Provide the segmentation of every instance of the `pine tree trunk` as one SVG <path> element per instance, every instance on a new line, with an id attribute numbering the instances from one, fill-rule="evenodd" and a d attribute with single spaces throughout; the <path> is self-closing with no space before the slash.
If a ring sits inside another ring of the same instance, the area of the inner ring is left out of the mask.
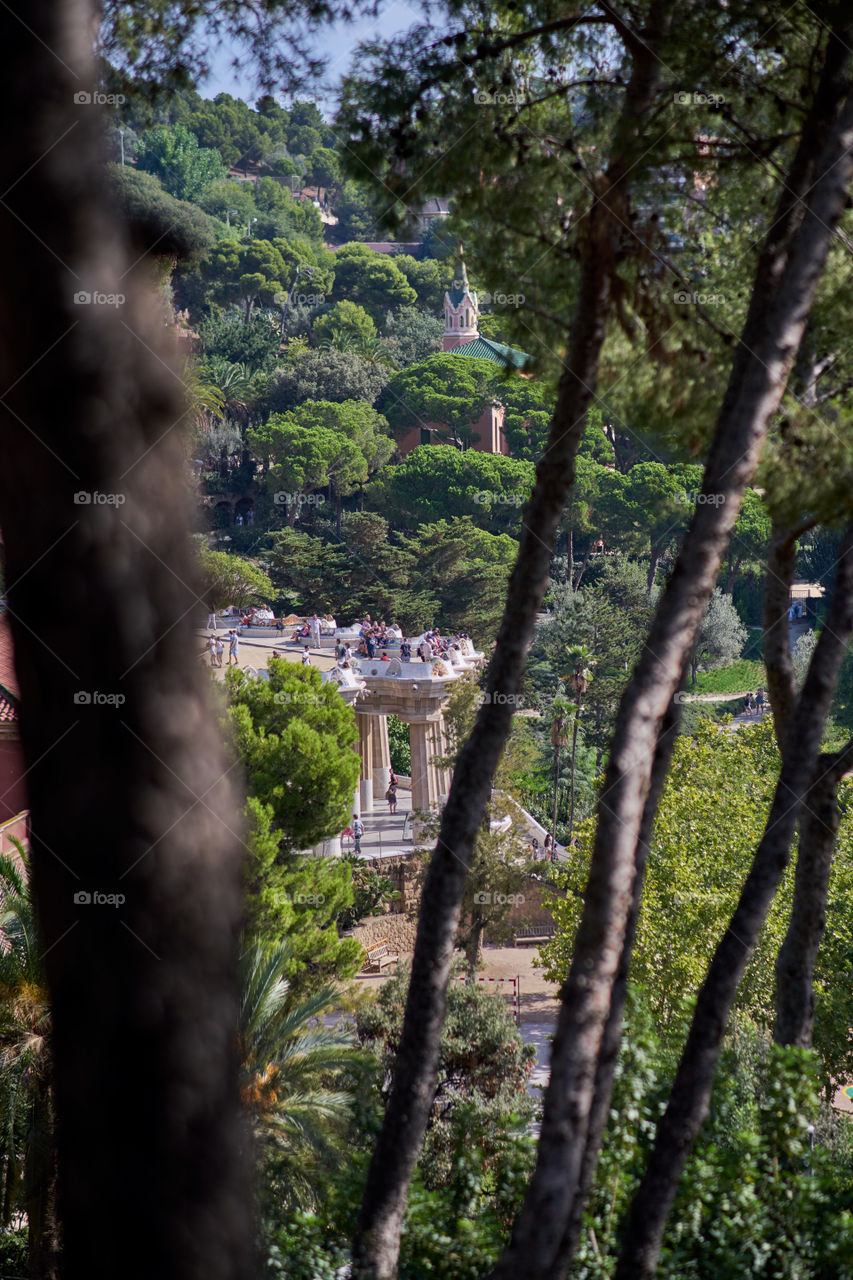
<path id="1" fill-rule="evenodd" d="M 354 1249 L 354 1276 L 361 1280 L 391 1280 L 396 1269 L 408 1190 L 433 1098 L 453 945 L 476 833 L 490 795 L 495 770 L 511 727 L 513 697 L 519 692 L 535 621 L 548 581 L 554 539 L 574 477 L 575 459 L 595 386 L 601 349 L 613 301 L 612 288 L 627 208 L 630 180 L 644 119 L 657 98 L 661 65 L 654 51 L 657 33 L 647 28 L 642 41 L 632 43 L 633 68 L 617 130 L 620 143 L 586 219 L 580 266 L 577 304 L 548 443 L 537 467 L 537 480 L 526 511 L 517 560 L 510 581 L 507 601 L 487 679 L 487 693 L 501 692 L 503 699 L 486 698 L 471 734 L 459 755 L 436 846 L 423 888 L 412 972 L 391 1094 L 369 1170 Z"/>
<path id="2" fill-rule="evenodd" d="M 796 570 L 796 536 L 774 525 L 771 534 L 763 603 L 764 655 L 768 696 L 773 714 L 774 731 L 780 753 L 784 752 L 797 698 L 797 692 L 791 652 L 789 615 L 790 593 Z"/>
<path id="3" fill-rule="evenodd" d="M 826 923 L 826 904 L 835 842 L 841 818 L 837 792 L 841 776 L 853 763 L 853 742 L 852 738 L 841 752 L 820 755 L 814 780 L 807 794 L 800 823 L 800 833 L 791 917 L 776 963 L 776 1014 L 774 1038 L 778 1044 L 811 1048 L 814 1022 L 814 970 Z"/>
<path id="4" fill-rule="evenodd" d="M 665 1226 L 688 1155 L 706 1117 L 721 1044 L 737 989 L 789 860 L 795 824 L 816 765 L 820 743 L 842 661 L 853 630 L 853 530 L 848 530 L 841 550 L 832 604 L 793 717 L 790 735 L 770 814 L 731 923 L 718 945 L 699 995 L 692 1023 L 664 1115 L 658 1123 L 655 1143 L 627 1220 L 614 1280 L 648 1280 L 655 1275 Z"/>
<path id="5" fill-rule="evenodd" d="M 673 699 L 664 718 L 656 746 L 650 787 L 643 815 L 638 842 L 631 908 L 597 1066 L 594 1090 L 579 1180 L 579 1189 L 555 1262 L 554 1277 L 566 1277 L 579 1240 L 587 1198 L 592 1186 L 601 1146 L 609 1117 L 613 1085 L 621 1041 L 630 963 L 655 818 L 678 735 L 682 704 Z"/>
<path id="6" fill-rule="evenodd" d="M 235 1039 L 242 852 L 231 772 L 198 650 L 196 627 L 205 614 L 189 539 L 190 500 L 183 481 L 181 369 L 146 267 L 145 246 L 128 244 L 116 223 L 102 163 L 102 123 L 97 105 L 75 103 L 75 94 L 91 91 L 94 14 L 78 0 L 31 0 L 24 23 L 11 7 L 0 8 L 0 41 L 7 61 L 0 94 L 6 129 L 0 163 L 0 218 L 5 254 L 0 310 L 4 460 L 0 473 L 0 510 L 10 617 L 21 696 L 21 730 L 32 819 L 31 879 L 43 935 L 53 1029 L 59 1208 L 67 1280 L 236 1279 L 252 1275 L 252 1204 L 239 1097 Z M 120 301 L 99 304 L 94 291 Z"/>

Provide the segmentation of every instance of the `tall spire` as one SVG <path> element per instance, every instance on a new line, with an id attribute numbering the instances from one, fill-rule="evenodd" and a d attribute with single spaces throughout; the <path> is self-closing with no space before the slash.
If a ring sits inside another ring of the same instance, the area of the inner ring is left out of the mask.
<path id="1" fill-rule="evenodd" d="M 445 295 L 444 305 L 445 313 L 445 331 L 442 342 L 443 350 L 448 351 L 466 343 L 474 341 L 478 336 L 478 304 L 477 295 L 470 288 L 464 256 L 464 247 L 460 241 L 458 249 L 459 273 L 453 281 L 452 287 Z"/>
<path id="2" fill-rule="evenodd" d="M 469 284 L 467 274 L 467 269 L 464 256 L 464 245 L 460 240 L 458 248 L 458 253 L 461 270 L 461 281 L 462 287 L 465 292 L 469 292 Z"/>

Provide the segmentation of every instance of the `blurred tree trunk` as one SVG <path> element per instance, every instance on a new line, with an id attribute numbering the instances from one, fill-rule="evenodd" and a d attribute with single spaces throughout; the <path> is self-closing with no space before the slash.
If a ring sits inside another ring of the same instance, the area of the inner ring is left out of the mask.
<path id="1" fill-rule="evenodd" d="M 124 242 L 104 187 L 99 109 L 91 100 L 94 15 L 80 0 L 33 0 L 21 18 L 10 6 L 0 9 L 0 39 L 7 64 L 0 89 L 5 132 L 0 171 L 0 216 L 5 254 L 0 310 L 0 415 L 4 446 L 0 499 L 9 611 L 21 691 L 21 727 L 32 816 L 32 877 L 44 943 L 54 1034 L 59 1206 L 65 1276 L 77 1279 L 234 1280 L 250 1274 L 252 1216 L 245 1139 L 239 1114 L 235 1041 L 241 854 L 231 776 L 193 630 L 203 612 L 189 540 L 181 433 L 188 416 L 174 344 L 155 299 L 144 253 Z"/>

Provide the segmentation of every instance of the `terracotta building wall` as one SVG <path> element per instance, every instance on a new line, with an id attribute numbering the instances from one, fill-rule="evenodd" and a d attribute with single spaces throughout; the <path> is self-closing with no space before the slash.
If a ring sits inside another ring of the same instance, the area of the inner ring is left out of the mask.
<path id="1" fill-rule="evenodd" d="M 0 738 L 0 823 L 5 822 L 27 808 L 27 798 L 25 782 L 25 764 L 21 744 L 17 734 L 3 734 Z"/>

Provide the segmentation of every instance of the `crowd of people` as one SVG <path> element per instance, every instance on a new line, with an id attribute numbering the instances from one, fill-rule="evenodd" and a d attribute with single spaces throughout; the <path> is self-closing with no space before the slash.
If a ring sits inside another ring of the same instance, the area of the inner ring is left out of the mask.
<path id="1" fill-rule="evenodd" d="M 377 658 L 381 661 L 389 661 L 392 656 L 398 656 L 402 662 L 412 662 L 413 640 L 405 636 L 399 627 L 394 624 L 386 624 L 382 619 L 373 621 L 368 613 L 359 626 L 359 639 L 354 653 L 349 643 L 341 639 L 335 650 L 338 661 L 349 660 L 352 656 L 370 659 Z M 431 628 L 426 631 L 416 646 L 417 657 L 425 663 L 440 659 L 453 660 L 455 655 L 459 658 L 469 638 L 466 632 L 458 632 L 452 637 L 442 636 L 437 629 Z"/>

